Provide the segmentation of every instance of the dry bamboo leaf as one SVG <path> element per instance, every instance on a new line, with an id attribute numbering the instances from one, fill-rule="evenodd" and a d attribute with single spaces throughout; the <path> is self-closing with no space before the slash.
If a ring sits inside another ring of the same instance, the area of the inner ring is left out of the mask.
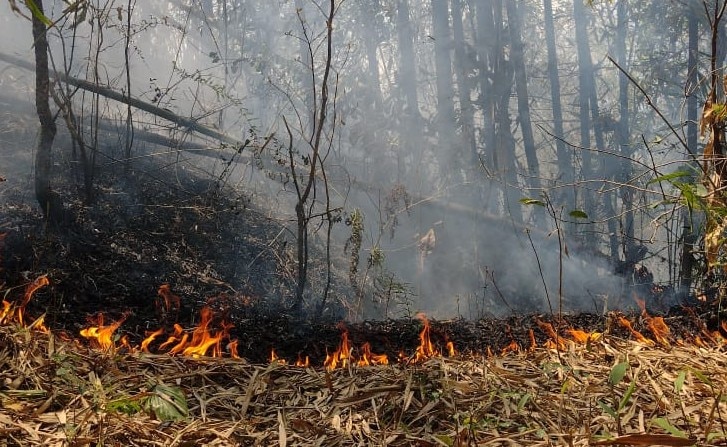
<path id="1" fill-rule="evenodd" d="M 656 434 L 632 434 L 628 435 L 620 436 L 614 439 L 592 442 L 591 445 L 620 445 L 643 446 L 653 446 L 657 445 L 673 447 L 690 446 L 694 445 L 698 440 L 691 438 L 681 438 L 670 435 Z"/>
<path id="2" fill-rule="evenodd" d="M 279 409 L 277 413 L 278 425 L 278 441 L 280 447 L 287 447 L 287 434 L 285 421 L 281 411 Z"/>

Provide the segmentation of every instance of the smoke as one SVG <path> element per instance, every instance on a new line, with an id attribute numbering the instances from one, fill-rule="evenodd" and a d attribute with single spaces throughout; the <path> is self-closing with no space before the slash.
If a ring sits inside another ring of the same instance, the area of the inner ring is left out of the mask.
<path id="1" fill-rule="evenodd" d="M 641 142 L 653 138 L 653 119 L 641 108 L 628 145 L 621 145 L 616 133 L 618 114 L 618 72 L 605 62 L 614 36 L 590 43 L 597 70 L 595 90 L 601 107 L 605 152 L 569 145 L 576 187 L 579 203 L 555 203 L 566 211 L 583 205 L 585 194 L 594 197 L 594 225 L 562 225 L 560 238 L 553 217 L 520 205 L 519 198 L 537 196 L 525 147 L 522 118 L 518 113 L 509 10 L 493 11 L 472 2 L 457 2 L 461 10 L 450 9 L 435 31 L 431 1 L 370 0 L 341 2 L 334 24 L 334 68 L 324 162 L 332 189 L 331 203 L 345 215 L 359 208 L 364 214 L 367 232 L 360 261 L 364 266 L 373 250 L 382 249 L 386 269 L 408 292 L 376 298 L 390 313 L 422 310 L 436 317 L 477 316 L 518 311 L 600 311 L 631 304 L 621 299 L 624 280 L 610 272 L 625 255 L 609 245 L 609 237 L 623 230 L 624 194 L 608 192 L 614 181 L 627 182 L 624 154 L 643 164 L 652 162 Z M 217 160 L 190 157 L 188 167 L 213 178 L 229 175 L 228 183 L 261 200 L 282 223 L 294 222 L 294 193 L 285 169 L 288 155 L 283 116 L 292 126 L 296 161 L 302 165 L 308 150 L 311 124 L 315 116 L 324 51 L 325 14 L 312 1 L 259 1 L 243 2 L 137 2 L 132 20 L 131 94 L 243 140 L 250 137 L 253 144 L 230 173 L 225 171 L 230 155 L 223 152 Z M 541 12 L 537 2 L 518 2 L 539 176 L 545 188 L 563 188 L 556 155 Z M 566 133 L 556 138 L 578 142 L 579 93 L 576 72 L 578 63 L 570 2 L 557 2 L 558 40 Z M 100 83 L 124 91 L 125 3 L 112 1 L 98 62 Z M 69 74 L 88 78 L 97 35 L 87 19 L 74 30 L 50 31 L 54 55 L 76 53 Z M 2 51 L 31 59 L 30 23 L 10 12 L 7 1 L 0 4 Z M 22 91 L 33 90 L 27 74 L 0 62 L 0 85 Z M 218 147 L 218 143 L 169 130 L 154 117 L 138 114 L 137 127 Z M 607 29 L 616 7 L 607 2 L 590 10 L 593 30 Z M 646 226 L 655 216 L 647 214 L 633 222 L 635 238 L 646 238 Z M 125 107 L 108 101 L 103 109 L 109 119 L 123 120 Z M 682 157 L 665 141 L 657 164 Z M 657 35 L 638 44 L 636 51 L 651 51 L 660 41 Z M 334 244 L 342 253 L 348 229 L 340 224 Z M 45 1 L 50 16 L 57 17 L 66 3 Z M 446 80 L 437 79 L 437 67 L 448 57 L 450 69 Z M 436 238 L 423 250 L 421 238 L 431 231 Z M 452 98 L 438 95 L 445 85 L 452 88 Z M 679 103 L 672 94 L 663 103 L 676 107 Z M 443 100 L 451 101 L 452 111 L 442 109 Z M 652 199 L 643 195 L 637 205 L 644 206 Z M 320 187 L 316 211 L 324 201 Z M 587 161 L 593 165 L 590 173 L 584 170 Z"/>

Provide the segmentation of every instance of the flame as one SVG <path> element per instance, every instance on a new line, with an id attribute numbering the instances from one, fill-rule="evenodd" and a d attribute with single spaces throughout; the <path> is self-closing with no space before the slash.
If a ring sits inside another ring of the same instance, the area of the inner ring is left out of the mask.
<path id="1" fill-rule="evenodd" d="M 588 333 L 584 331 L 575 329 L 567 329 L 566 331 L 571 337 L 574 341 L 580 344 L 587 344 L 591 342 L 599 340 L 601 338 L 602 334 L 598 332 L 592 332 Z"/>
<path id="2" fill-rule="evenodd" d="M 389 365 L 388 356 L 385 354 L 376 354 L 372 353 L 370 344 L 371 343 L 367 342 L 362 345 L 361 350 L 362 351 L 361 356 L 358 360 L 357 363 L 358 366 L 385 365 Z"/>
<path id="3" fill-rule="evenodd" d="M 221 356 L 221 348 L 220 343 L 224 334 L 224 328 L 214 335 L 210 335 L 208 327 L 212 319 L 213 311 L 208 307 L 203 307 L 200 312 L 201 320 L 199 324 L 192 334 L 192 339 L 182 352 L 183 356 L 192 356 L 194 357 L 205 356 L 210 348 L 212 349 L 212 356 L 217 357 Z"/>
<path id="4" fill-rule="evenodd" d="M 655 345 L 653 341 L 645 337 L 639 332 L 634 329 L 633 328 L 629 320 L 622 316 L 618 316 L 618 322 L 623 328 L 627 329 L 638 342 L 645 344 L 649 346 Z"/>
<path id="5" fill-rule="evenodd" d="M 105 351 L 108 351 L 116 348 L 113 334 L 118 329 L 128 316 L 128 314 L 124 315 L 118 320 L 109 325 L 104 325 L 104 317 L 101 312 L 96 318 L 96 321 L 91 324 L 96 324 L 80 331 L 81 336 L 88 339 L 96 346 Z"/>
<path id="6" fill-rule="evenodd" d="M 540 329 L 548 335 L 549 339 L 545 344 L 545 347 L 549 349 L 565 350 L 568 347 L 563 338 L 558 335 L 551 323 L 542 321 L 539 319 L 535 319 L 536 323 Z"/>
<path id="7" fill-rule="evenodd" d="M 283 365 L 287 363 L 284 359 L 279 358 L 274 349 L 271 349 L 270 359 L 270 363 L 277 363 Z"/>
<path id="8" fill-rule="evenodd" d="M 162 298 L 162 302 L 156 301 L 156 305 L 158 310 L 163 311 L 164 314 L 166 314 L 173 310 L 178 314 L 180 310 L 181 306 L 181 301 L 180 297 L 172 293 L 169 284 L 164 283 L 160 286 L 157 292 L 158 296 Z"/>
<path id="9" fill-rule="evenodd" d="M 651 332 L 658 343 L 666 347 L 670 346 L 668 338 L 671 332 L 670 328 L 666 324 L 663 317 L 651 317 L 646 314 L 645 319 L 647 327 Z"/>
<path id="10" fill-rule="evenodd" d="M 294 365 L 298 367 L 302 367 L 306 368 L 310 366 L 310 361 L 308 356 L 305 356 L 305 359 L 302 358 L 301 354 L 298 354 L 298 357 Z"/>
<path id="11" fill-rule="evenodd" d="M 430 337 L 430 325 L 429 321 L 423 313 L 417 314 L 417 318 L 421 320 L 424 326 L 419 335 L 420 344 L 417 348 L 413 358 L 409 361 L 412 363 L 421 363 L 429 359 L 440 355 L 440 353 L 433 344 Z"/>
<path id="12" fill-rule="evenodd" d="M 348 337 L 348 331 L 344 329 L 341 336 L 341 341 L 337 350 L 332 354 L 327 354 L 323 365 L 330 371 L 336 369 L 337 367 L 346 368 L 348 365 L 351 358 L 351 349 Z"/>
<path id="13" fill-rule="evenodd" d="M 446 345 L 445 346 L 447 350 L 449 358 L 450 357 L 455 357 L 457 354 L 454 344 L 452 341 L 447 341 Z"/>
<path id="14" fill-rule="evenodd" d="M 26 288 L 21 302 L 17 305 L 5 300 L 2 301 L 2 310 L 0 310 L 0 324 L 6 324 L 15 322 L 22 326 L 48 333 L 49 329 L 44 325 L 44 316 L 37 319 L 29 325 L 24 322 L 25 308 L 30 301 L 37 290 L 50 284 L 47 276 L 43 275 L 37 278 L 31 283 Z"/>
<path id="15" fill-rule="evenodd" d="M 238 341 L 239 340 L 235 339 L 228 343 L 227 348 L 231 358 L 240 359 L 240 357 L 238 353 Z"/>
<path id="16" fill-rule="evenodd" d="M 174 327 L 174 334 L 168 337 L 166 341 L 159 346 L 159 350 L 163 350 L 175 343 L 179 342 L 183 337 L 184 330 L 181 325 L 175 323 L 173 327 Z M 186 344 L 186 338 L 185 341 Z"/>
<path id="17" fill-rule="evenodd" d="M 162 335 L 164 332 L 163 328 L 161 328 L 149 334 L 147 334 L 147 336 L 142 342 L 140 346 L 141 351 L 146 353 L 150 352 L 148 348 L 148 347 L 157 337 Z"/>
<path id="18" fill-rule="evenodd" d="M 528 334 L 530 345 L 528 352 L 534 352 L 537 347 L 537 343 L 535 339 L 534 332 L 532 328 L 528 330 Z"/>
<path id="19" fill-rule="evenodd" d="M 513 339 L 512 339 L 510 343 L 501 350 L 501 355 L 503 356 L 511 352 L 515 353 L 520 352 L 521 349 L 518 343 Z M 489 356 L 493 356 L 492 355 L 490 348 L 488 346 L 488 350 Z"/>

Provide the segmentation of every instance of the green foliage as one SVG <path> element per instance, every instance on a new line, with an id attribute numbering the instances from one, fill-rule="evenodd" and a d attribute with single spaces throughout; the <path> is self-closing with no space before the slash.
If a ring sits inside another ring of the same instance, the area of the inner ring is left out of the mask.
<path id="1" fill-rule="evenodd" d="M 189 416 L 189 412 L 186 399 L 182 390 L 178 387 L 170 386 L 163 384 L 157 384 L 152 389 L 150 393 L 141 400 L 141 405 L 143 409 L 156 417 L 159 421 L 176 421 L 181 420 Z"/>
<path id="2" fill-rule="evenodd" d="M 116 412 L 128 415 L 133 415 L 138 413 L 142 410 L 142 406 L 137 399 L 129 398 L 122 398 L 110 402 L 106 404 L 106 410 L 110 412 Z"/>
<path id="3" fill-rule="evenodd" d="M 608 381 L 610 386 L 613 387 L 622 381 L 629 366 L 627 362 L 621 362 L 614 366 L 610 372 Z"/>

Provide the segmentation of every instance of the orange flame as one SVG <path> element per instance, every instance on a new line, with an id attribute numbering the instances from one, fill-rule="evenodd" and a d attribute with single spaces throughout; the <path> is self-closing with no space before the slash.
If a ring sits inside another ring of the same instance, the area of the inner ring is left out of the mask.
<path id="1" fill-rule="evenodd" d="M 413 358 L 411 359 L 411 363 L 421 363 L 429 359 L 440 355 L 440 353 L 433 344 L 430 337 L 430 325 L 429 321 L 423 313 L 417 314 L 417 318 L 422 321 L 424 326 L 419 335 L 420 344 L 417 348 Z"/>
<path id="2" fill-rule="evenodd" d="M 670 345 L 668 338 L 671 332 L 670 328 L 666 324 L 663 317 L 651 317 L 646 314 L 645 319 L 647 327 L 651 332 L 658 343 L 666 347 Z"/>
<path id="3" fill-rule="evenodd" d="M 158 296 L 162 298 L 162 302 L 156 301 L 157 309 L 165 314 L 167 314 L 173 310 L 178 314 L 180 310 L 181 306 L 181 301 L 180 297 L 172 293 L 169 284 L 162 284 L 159 288 L 157 292 Z"/>
<path id="4" fill-rule="evenodd" d="M 212 319 L 213 311 L 208 307 L 203 307 L 200 312 L 201 320 L 199 324 L 192 334 L 192 339 L 182 352 L 183 356 L 192 356 L 194 357 L 205 356 L 210 348 L 212 349 L 212 356 L 217 357 L 221 356 L 221 348 L 220 343 L 224 334 L 224 329 L 217 332 L 214 336 L 210 335 L 208 327 Z"/>
<path id="5" fill-rule="evenodd" d="M 298 357 L 295 363 L 295 366 L 300 367 L 308 368 L 310 365 L 310 361 L 308 356 L 305 356 L 305 359 L 302 358 L 301 354 L 298 354 Z"/>
<path id="6" fill-rule="evenodd" d="M 371 343 L 367 342 L 362 345 L 361 350 L 362 351 L 361 356 L 357 362 L 357 366 L 384 365 L 389 365 L 388 356 L 385 354 L 376 354 L 372 353 L 370 344 Z"/>
<path id="7" fill-rule="evenodd" d="M 631 322 L 623 316 L 618 316 L 618 322 L 623 328 L 627 329 L 638 342 L 645 344 L 649 346 L 653 346 L 655 342 L 645 337 L 639 332 L 633 329 Z"/>
<path id="8" fill-rule="evenodd" d="M 452 341 L 447 341 L 446 345 L 445 346 L 447 350 L 449 358 L 450 357 L 455 357 L 457 354 L 454 344 Z"/>
<path id="9" fill-rule="evenodd" d="M 5 324 L 15 322 L 22 326 L 48 333 L 49 329 L 44 324 L 44 317 L 37 318 L 31 325 L 26 325 L 24 320 L 25 308 L 37 290 L 50 284 L 47 276 L 42 275 L 27 286 L 20 304 L 15 305 L 11 302 L 4 300 L 2 302 L 2 310 L 0 310 L 0 324 Z"/>
<path id="10" fill-rule="evenodd" d="M 536 319 L 536 323 L 543 332 L 545 332 L 549 339 L 545 344 L 545 347 L 549 349 L 565 350 L 568 347 L 563 338 L 558 335 L 551 323 L 542 321 L 540 319 Z"/>
<path id="11" fill-rule="evenodd" d="M 270 359 L 270 363 L 277 363 L 283 365 L 287 363 L 285 360 L 280 358 L 276 353 L 274 349 L 271 349 Z"/>
<path id="12" fill-rule="evenodd" d="M 519 344 L 513 339 L 510 343 L 501 350 L 501 355 L 503 356 L 511 352 L 515 353 L 520 352 L 521 349 Z M 492 355 L 490 350 L 490 356 Z M 489 348 L 488 346 L 488 350 L 489 352 Z"/>
<path id="13" fill-rule="evenodd" d="M 142 342 L 140 346 L 141 351 L 146 353 L 150 352 L 148 348 L 148 347 L 156 338 L 164 333 L 164 330 L 161 328 L 149 334 L 148 335 Z"/>
<path id="14" fill-rule="evenodd" d="M 566 331 L 571 337 L 574 341 L 580 344 L 586 344 L 600 339 L 602 334 L 597 332 L 592 332 L 588 333 L 584 331 L 580 330 L 572 329 L 567 329 Z"/>
<path id="15" fill-rule="evenodd" d="M 345 368 L 348 366 L 351 356 L 351 349 L 348 337 L 348 331 L 344 329 L 341 337 L 341 341 L 337 350 L 332 354 L 327 354 L 324 365 L 330 372 L 338 367 Z"/>
<path id="16" fill-rule="evenodd" d="M 96 346 L 105 351 L 115 349 L 114 337 L 113 334 L 118 329 L 128 316 L 128 314 L 124 315 L 118 320 L 109 325 L 104 325 L 104 315 L 99 313 L 94 326 L 89 327 L 80 331 L 81 336 L 88 339 Z"/>

